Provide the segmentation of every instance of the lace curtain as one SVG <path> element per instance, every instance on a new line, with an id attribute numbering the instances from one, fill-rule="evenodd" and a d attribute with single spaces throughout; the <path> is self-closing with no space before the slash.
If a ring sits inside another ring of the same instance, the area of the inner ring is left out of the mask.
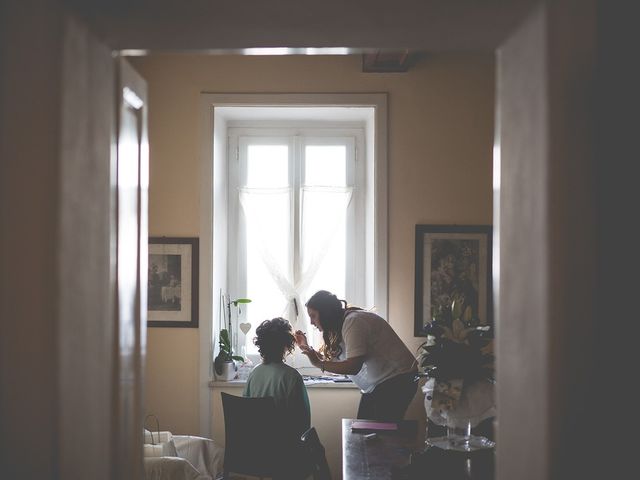
<path id="1" fill-rule="evenodd" d="M 247 249 L 254 249 L 283 298 L 282 316 L 286 315 L 289 305 L 294 301 L 297 309 L 298 317 L 289 319 L 295 328 L 305 328 L 307 325 L 297 325 L 303 304 L 301 298 L 307 291 L 324 260 L 334 237 L 341 225 L 345 225 L 347 209 L 351 200 L 353 187 L 314 186 L 300 188 L 301 234 L 301 256 L 298 277 L 294 280 L 291 266 L 293 249 L 283 253 L 282 243 L 274 233 L 274 229 L 286 228 L 289 233 L 290 221 L 289 215 L 293 192 L 292 188 L 243 188 L 239 189 L 240 202 L 248 225 L 251 225 L 251 233 L 247 239 Z"/>

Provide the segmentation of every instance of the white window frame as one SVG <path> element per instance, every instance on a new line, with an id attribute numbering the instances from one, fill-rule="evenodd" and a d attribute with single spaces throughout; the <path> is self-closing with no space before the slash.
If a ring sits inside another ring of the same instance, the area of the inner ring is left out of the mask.
<path id="1" fill-rule="evenodd" d="M 354 112 L 367 111 L 365 143 L 366 172 L 365 176 L 366 190 L 365 202 L 366 228 L 364 234 L 367 251 L 365 265 L 367 272 L 365 276 L 366 307 L 374 307 L 383 317 L 387 319 L 388 291 L 388 197 L 387 134 L 387 93 L 277 94 L 202 93 L 200 97 L 200 115 L 199 126 L 201 168 L 200 199 L 200 301 L 199 309 L 200 365 L 199 372 L 200 398 L 199 421 L 201 435 L 210 437 L 212 429 L 212 409 L 210 385 L 213 379 L 213 368 L 212 361 L 214 348 L 213 327 L 220 310 L 219 299 L 219 288 L 226 288 L 226 278 L 227 222 L 217 213 L 227 210 L 228 185 L 227 158 L 228 142 L 226 136 L 227 124 L 231 120 L 221 113 L 228 107 L 297 107 L 301 109 L 317 107 L 350 109 Z"/>
<path id="2" fill-rule="evenodd" d="M 347 184 L 354 187 L 350 205 L 347 211 L 347 250 L 346 255 L 351 264 L 345 266 L 346 299 L 357 305 L 367 305 L 364 282 L 354 280 L 365 277 L 364 233 L 365 229 L 365 168 L 363 155 L 365 138 L 364 125 L 359 127 L 351 123 L 330 122 L 326 124 L 307 124 L 274 128 L 272 122 L 247 122 L 253 126 L 236 126 L 228 125 L 228 163 L 229 167 L 228 230 L 228 261 L 237 261 L 247 256 L 243 250 L 246 246 L 245 231 L 239 223 L 241 215 L 237 192 L 246 176 L 244 155 L 247 144 L 255 140 L 267 144 L 273 143 L 287 144 L 290 150 L 289 163 L 289 184 L 295 193 L 292 207 L 291 218 L 299 218 L 299 192 L 304 176 L 304 162 L 297 164 L 306 145 L 342 144 L 347 147 L 347 169 L 346 176 Z M 228 267 L 228 287 L 233 296 L 252 296 L 246 289 L 246 278 L 242 275 L 245 267 L 240 260 L 234 268 Z M 290 266 L 292 272 L 297 272 L 298 266 L 295 262 L 299 257 L 299 240 L 296 233 L 292 230 L 289 237 L 296 239 L 292 242 L 294 263 Z M 293 356 L 291 362 L 294 367 L 309 363 L 305 357 Z M 295 315 L 294 306 L 290 305 L 284 314 L 285 318 L 293 319 Z M 248 355 L 254 363 L 259 361 L 258 355 Z M 299 324 L 298 327 L 309 332 L 310 326 Z M 297 225 L 297 221 L 293 221 L 292 228 Z M 234 235 L 238 235 L 237 241 L 233 241 Z M 281 314 L 274 311 L 272 315 Z M 317 335 L 316 342 L 321 338 Z M 250 304 L 245 310 L 250 309 Z M 304 319 L 302 311 L 300 315 Z"/>

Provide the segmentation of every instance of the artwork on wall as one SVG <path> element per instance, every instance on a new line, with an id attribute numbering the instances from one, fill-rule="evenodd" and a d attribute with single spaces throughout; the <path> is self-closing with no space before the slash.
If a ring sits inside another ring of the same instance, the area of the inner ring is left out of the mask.
<path id="1" fill-rule="evenodd" d="M 414 336 L 426 336 L 425 327 L 435 319 L 441 320 L 447 325 L 455 315 L 467 324 L 488 325 L 493 323 L 492 312 L 492 227 L 487 225 L 416 225 L 415 236 L 415 313 Z"/>
<path id="2" fill-rule="evenodd" d="M 152 327 L 183 327 L 194 328 L 198 327 L 198 251 L 199 247 L 198 238 L 152 237 L 149 240 L 148 274 L 148 317 L 147 326 Z"/>

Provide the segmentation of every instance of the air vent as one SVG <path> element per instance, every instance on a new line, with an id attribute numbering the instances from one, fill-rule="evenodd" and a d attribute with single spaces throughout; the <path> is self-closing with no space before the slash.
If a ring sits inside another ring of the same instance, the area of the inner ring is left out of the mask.
<path id="1" fill-rule="evenodd" d="M 369 73 L 384 73 L 407 72 L 411 64 L 414 59 L 415 55 L 408 50 L 402 50 L 400 51 L 379 51 L 372 53 L 363 54 L 362 59 L 362 71 Z"/>

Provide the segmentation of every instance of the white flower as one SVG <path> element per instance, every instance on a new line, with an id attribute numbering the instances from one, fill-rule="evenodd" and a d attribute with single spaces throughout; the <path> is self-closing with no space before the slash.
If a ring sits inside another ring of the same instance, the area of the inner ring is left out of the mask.
<path id="1" fill-rule="evenodd" d="M 477 329 L 475 327 L 469 328 L 465 327 L 464 323 L 458 318 L 454 318 L 452 322 L 452 328 L 447 327 L 442 325 L 440 327 L 442 330 L 442 337 L 454 342 L 459 343 L 467 343 L 467 338 L 470 332 L 471 332 Z"/>

